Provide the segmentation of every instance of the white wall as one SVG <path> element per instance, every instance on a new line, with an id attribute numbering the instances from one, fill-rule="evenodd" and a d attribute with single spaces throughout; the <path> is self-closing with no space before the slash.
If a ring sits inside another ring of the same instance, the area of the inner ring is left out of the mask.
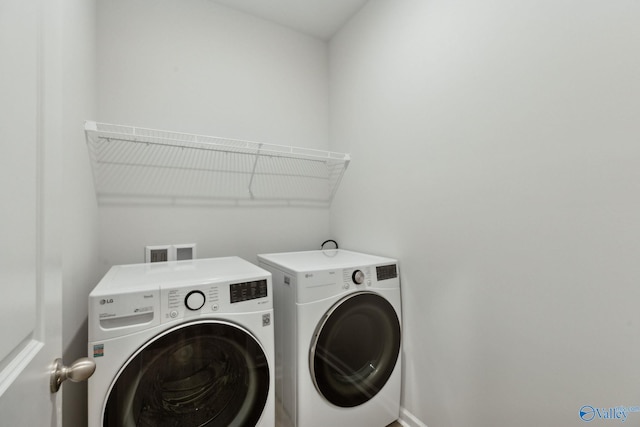
<path id="1" fill-rule="evenodd" d="M 98 121 L 326 150 L 328 144 L 328 75 L 326 43 L 205 0 L 100 0 L 98 4 Z M 317 248 L 328 235 L 329 214 L 327 209 L 262 207 L 226 208 L 222 207 L 134 206 L 105 205 L 100 207 L 100 251 L 103 270 L 114 264 L 143 262 L 145 245 L 185 243 L 197 243 L 198 258 L 238 254 L 253 262 L 257 253 Z"/>
<path id="2" fill-rule="evenodd" d="M 490 1 L 453 0 L 445 1 L 372 1 L 330 44 L 332 150 L 351 152 L 353 160 L 331 211 L 331 230 L 344 247 L 400 258 L 404 308 L 404 408 L 430 427 L 583 426 L 578 412 L 584 404 L 600 408 L 640 405 L 640 343 L 638 243 L 640 239 L 640 142 L 640 55 L 640 3 L 633 1 L 560 0 Z M 627 422 L 640 423 L 640 413 L 631 413 Z"/>
<path id="3" fill-rule="evenodd" d="M 87 301 L 89 292 L 96 285 L 100 272 L 98 261 L 98 229 L 97 224 L 98 212 L 83 128 L 85 120 L 96 115 L 96 2 L 84 0 L 64 0 L 59 2 L 62 23 L 60 60 L 63 72 L 60 110 L 63 151 L 61 158 L 63 163 L 63 187 L 61 191 L 63 198 L 60 202 L 64 213 L 62 250 L 63 280 L 63 359 L 68 365 L 78 358 L 87 356 Z M 86 425 L 87 413 L 86 383 L 66 383 L 63 387 L 63 426 L 74 427 Z"/>

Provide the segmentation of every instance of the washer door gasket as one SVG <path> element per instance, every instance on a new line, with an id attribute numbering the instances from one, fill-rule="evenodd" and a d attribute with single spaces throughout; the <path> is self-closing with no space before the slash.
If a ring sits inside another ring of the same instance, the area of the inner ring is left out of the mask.
<path id="1" fill-rule="evenodd" d="M 148 426 L 159 427 L 179 426 L 183 427 L 208 426 L 212 427 L 253 426 L 258 422 L 265 407 L 269 391 L 269 370 L 268 361 L 262 348 L 254 336 L 245 329 L 231 323 L 220 321 L 202 321 L 178 326 L 159 335 L 147 343 L 131 357 L 120 371 L 112 386 L 104 409 L 103 426 L 134 427 Z"/>
<path id="2" fill-rule="evenodd" d="M 375 396 L 384 386 L 393 372 L 399 355 L 401 343 L 401 332 L 400 321 L 392 305 L 384 298 L 373 292 L 359 292 L 350 295 L 337 302 L 325 315 L 317 327 L 312 340 L 310 355 L 310 369 L 312 378 L 318 392 L 329 402 L 340 407 L 353 407 L 363 404 Z"/>

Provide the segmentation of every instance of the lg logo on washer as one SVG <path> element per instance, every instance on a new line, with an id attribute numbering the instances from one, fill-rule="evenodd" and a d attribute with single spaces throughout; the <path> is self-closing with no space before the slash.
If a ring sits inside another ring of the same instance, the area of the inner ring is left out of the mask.
<path id="1" fill-rule="evenodd" d="M 100 305 L 111 304 L 115 302 L 113 298 L 101 298 L 99 302 Z M 152 294 L 143 294 L 143 298 L 145 299 L 149 299 L 154 297 L 154 295 Z"/>

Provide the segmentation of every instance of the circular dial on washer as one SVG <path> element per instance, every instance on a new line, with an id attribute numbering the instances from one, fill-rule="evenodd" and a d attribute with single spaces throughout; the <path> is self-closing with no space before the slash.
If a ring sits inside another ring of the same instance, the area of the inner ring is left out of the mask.
<path id="1" fill-rule="evenodd" d="M 185 304 L 188 309 L 194 311 L 198 310 L 204 306 L 205 302 L 205 296 L 203 292 L 199 291 L 191 291 L 186 295 L 185 300 Z"/>
<path id="2" fill-rule="evenodd" d="M 352 278 L 355 284 L 362 284 L 364 281 L 365 277 L 364 273 L 360 270 L 353 271 Z"/>

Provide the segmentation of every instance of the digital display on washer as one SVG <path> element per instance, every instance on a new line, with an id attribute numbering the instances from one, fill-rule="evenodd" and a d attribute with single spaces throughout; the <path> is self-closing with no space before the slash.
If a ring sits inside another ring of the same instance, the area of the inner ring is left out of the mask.
<path id="1" fill-rule="evenodd" d="M 378 281 L 390 279 L 398 277 L 397 276 L 397 269 L 395 264 L 390 264 L 392 265 L 378 266 L 376 267 L 377 279 Z"/>
<path id="2" fill-rule="evenodd" d="M 238 283 L 230 285 L 230 303 L 234 303 L 261 298 L 267 297 L 267 280 L 262 280 Z"/>

